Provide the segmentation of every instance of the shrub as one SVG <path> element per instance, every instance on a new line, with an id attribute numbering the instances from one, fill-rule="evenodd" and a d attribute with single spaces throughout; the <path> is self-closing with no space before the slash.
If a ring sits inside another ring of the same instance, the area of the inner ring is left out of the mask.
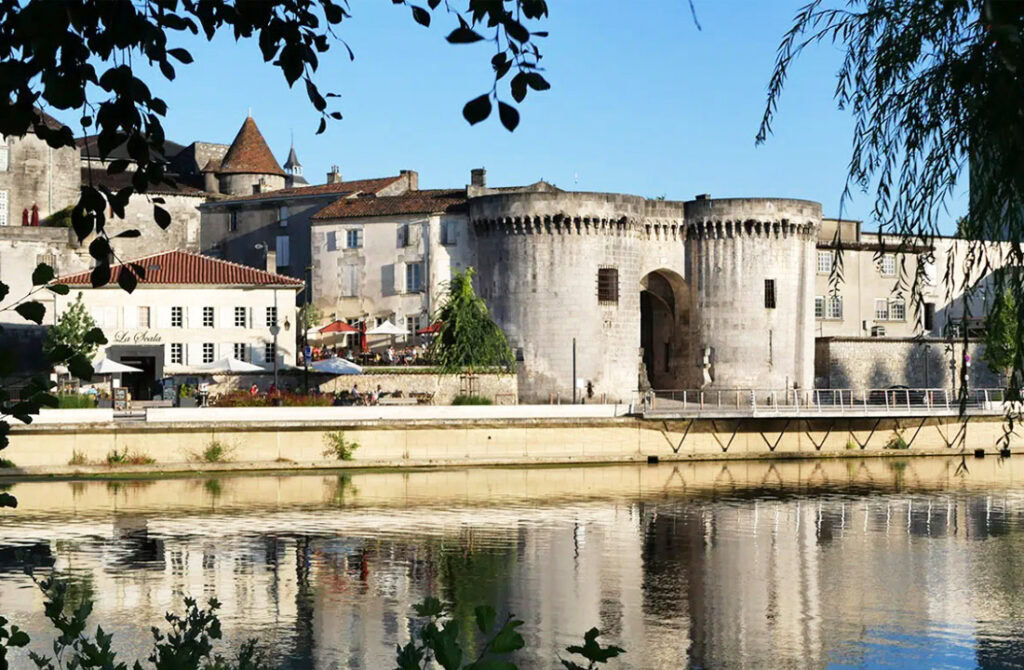
<path id="1" fill-rule="evenodd" d="M 115 449 L 108 453 L 106 460 L 108 465 L 147 465 L 155 463 L 155 459 L 142 452 L 135 451 L 130 453 L 126 447 L 123 452 L 119 452 Z"/>
<path id="2" fill-rule="evenodd" d="M 856 441 L 852 438 L 849 438 L 846 443 L 845 448 L 848 450 L 855 450 L 860 448 Z"/>
<path id="3" fill-rule="evenodd" d="M 57 396 L 58 404 L 57 409 L 91 409 L 96 407 L 96 397 L 88 394 L 61 394 Z"/>
<path id="4" fill-rule="evenodd" d="M 909 449 L 909 445 L 905 440 L 901 432 L 895 431 L 889 439 L 884 448 L 887 449 L 900 450 Z"/>
<path id="5" fill-rule="evenodd" d="M 5 458 L 0 458 L 0 469 L 5 469 L 17 467 L 16 466 L 13 461 Z"/>
<path id="6" fill-rule="evenodd" d="M 359 443 L 352 441 L 347 441 L 343 431 L 337 431 L 328 433 L 324 436 L 325 447 L 322 454 L 327 457 L 345 461 L 352 460 L 355 450 L 359 448 Z"/>
<path id="7" fill-rule="evenodd" d="M 202 452 L 194 453 L 191 454 L 193 460 L 211 463 L 229 462 L 236 448 L 213 438 L 206 446 Z"/>
<path id="8" fill-rule="evenodd" d="M 77 450 L 73 450 L 72 457 L 68 460 L 68 465 L 88 465 L 88 460 L 84 453 Z"/>
<path id="9" fill-rule="evenodd" d="M 247 390 L 235 390 L 219 395 L 212 404 L 219 407 L 264 407 L 271 406 L 271 400 L 265 395 L 252 396 Z M 317 394 L 318 395 L 296 393 L 288 391 L 281 391 L 278 396 L 283 406 L 330 406 L 333 398 L 329 395 Z"/>
<path id="10" fill-rule="evenodd" d="M 492 405 L 493 401 L 489 398 L 476 395 L 460 394 L 454 398 L 451 404 L 453 405 Z"/>

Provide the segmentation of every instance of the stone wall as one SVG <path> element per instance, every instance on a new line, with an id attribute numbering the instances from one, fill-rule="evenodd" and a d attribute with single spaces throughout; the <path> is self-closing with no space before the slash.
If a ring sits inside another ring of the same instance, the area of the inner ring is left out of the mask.
<path id="1" fill-rule="evenodd" d="M 132 194 L 123 219 L 107 218 L 106 231 L 112 237 L 125 230 L 134 229 L 141 231 L 141 236 L 136 238 L 120 238 L 113 240 L 113 246 L 120 259 L 128 260 L 174 249 L 198 252 L 200 245 L 199 233 L 200 225 L 200 214 L 199 207 L 206 199 L 205 194 L 197 193 L 188 195 L 160 193 L 159 188 L 155 194 Z M 160 206 L 171 214 L 171 224 L 165 231 L 155 223 L 153 198 L 160 198 L 165 201 Z"/>
<path id="2" fill-rule="evenodd" d="M 23 137 L 4 139 L 8 153 L 8 168 L 0 173 L 0 191 L 7 191 L 8 225 L 20 226 L 24 209 L 31 213 L 32 205 L 37 205 L 41 220 L 78 201 L 81 182 L 79 149 L 75 148 L 52 149 L 32 132 Z"/>
<path id="3" fill-rule="evenodd" d="M 901 384 L 914 388 L 950 388 L 953 377 L 950 370 L 951 359 L 956 362 L 955 378 L 959 387 L 960 366 L 963 361 L 964 348 L 962 341 L 951 345 L 945 339 L 825 337 L 817 338 L 815 346 L 815 363 L 816 385 L 823 388 L 877 389 Z M 970 341 L 966 349 L 972 362 L 968 372 L 968 385 L 973 388 L 999 388 L 1004 385 L 999 376 L 980 360 L 984 346 L 978 341 Z"/>

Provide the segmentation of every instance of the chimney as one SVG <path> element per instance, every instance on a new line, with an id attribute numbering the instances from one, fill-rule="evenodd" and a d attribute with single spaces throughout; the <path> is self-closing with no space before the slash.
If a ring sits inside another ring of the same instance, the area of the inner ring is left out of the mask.
<path id="1" fill-rule="evenodd" d="M 326 183 L 329 184 L 341 183 L 343 181 L 339 166 L 337 165 L 332 165 L 331 170 L 327 175 L 327 179 Z"/>
<path id="2" fill-rule="evenodd" d="M 406 182 L 408 191 L 418 191 L 418 173 L 414 170 L 400 170 L 400 176 L 404 178 Z"/>
<path id="3" fill-rule="evenodd" d="M 215 172 L 210 171 L 203 174 L 204 184 L 204 190 L 209 193 L 219 193 L 219 182 Z"/>
<path id="4" fill-rule="evenodd" d="M 702 194 L 699 194 L 695 196 L 695 200 L 698 201 L 703 201 L 710 200 L 711 198 L 710 194 L 706 193 Z"/>
<path id="5" fill-rule="evenodd" d="M 277 273 L 277 256 L 276 251 L 268 250 L 266 253 L 266 271 L 272 273 Z"/>
<path id="6" fill-rule="evenodd" d="M 486 187 L 486 168 L 477 168 L 471 170 L 471 186 L 482 188 Z"/>

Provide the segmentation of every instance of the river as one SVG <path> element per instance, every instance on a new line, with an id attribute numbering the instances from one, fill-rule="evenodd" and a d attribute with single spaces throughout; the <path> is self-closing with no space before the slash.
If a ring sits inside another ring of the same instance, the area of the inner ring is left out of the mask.
<path id="1" fill-rule="evenodd" d="M 42 614 L 42 595 L 22 566 L 31 564 L 37 577 L 55 573 L 71 583 L 75 597 L 94 600 L 92 622 L 115 634 L 114 646 L 131 660 L 148 654 L 150 625 L 161 625 L 166 609 L 181 610 L 183 597 L 219 598 L 227 642 L 255 636 L 271 647 L 282 668 L 392 668 L 396 644 L 405 644 L 416 624 L 411 606 L 429 594 L 455 603 L 455 615 L 471 622 L 473 606 L 487 602 L 522 619 L 527 648 L 516 657 L 521 669 L 557 668 L 559 654 L 593 625 L 602 629 L 602 641 L 627 648 L 608 668 L 1024 667 L 1024 597 L 1024 458 L 974 460 L 960 457 L 678 464 L 545 468 L 490 468 L 128 480 L 5 482 L 0 486 L 19 498 L 19 509 L 0 511 L 0 613 L 32 634 L 34 650 L 47 652 L 52 634 Z"/>

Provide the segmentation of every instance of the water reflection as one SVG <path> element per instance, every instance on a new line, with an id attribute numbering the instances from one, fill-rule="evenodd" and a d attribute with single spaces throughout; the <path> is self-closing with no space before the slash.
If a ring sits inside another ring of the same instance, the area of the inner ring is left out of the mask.
<path id="1" fill-rule="evenodd" d="M 115 642 L 133 658 L 148 650 L 148 629 L 187 595 L 221 600 L 226 633 L 236 639 L 255 635 L 273 644 L 284 668 L 392 668 L 394 647 L 412 636 L 411 605 L 429 594 L 449 599 L 470 632 L 473 606 L 487 602 L 524 617 L 529 652 L 519 659 L 522 668 L 556 668 L 556 654 L 594 624 L 630 651 L 618 667 L 1021 667 L 1024 569 L 1018 566 L 1024 537 L 1024 459 L 971 461 L 965 473 L 958 459 L 910 459 L 525 469 L 510 468 L 164 480 L 14 483 L 21 507 L 0 517 L 0 600 L 4 615 L 30 630 L 41 651 L 48 646 L 39 594 L 21 568 L 28 561 L 38 572 L 57 571 L 71 579 L 74 598 L 95 600 L 94 621 L 116 631 Z"/>

